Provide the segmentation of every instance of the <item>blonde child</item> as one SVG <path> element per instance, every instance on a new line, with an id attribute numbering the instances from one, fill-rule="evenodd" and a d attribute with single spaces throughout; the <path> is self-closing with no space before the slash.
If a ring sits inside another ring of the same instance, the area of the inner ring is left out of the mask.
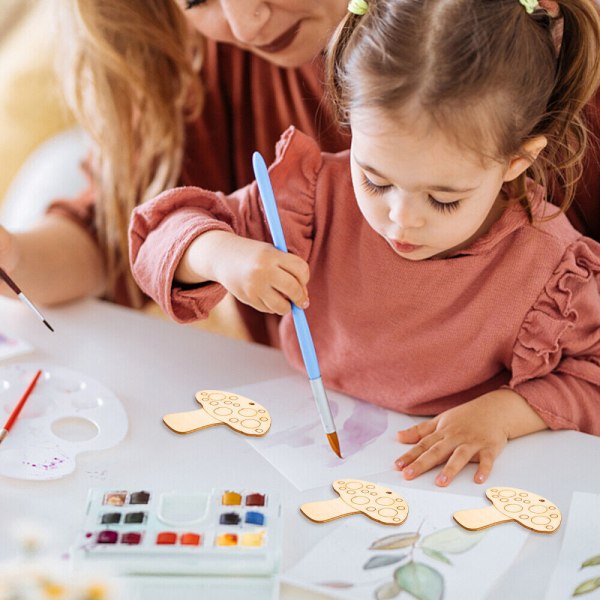
<path id="1" fill-rule="evenodd" d="M 374 0 L 352 3 L 329 51 L 330 90 L 341 116 L 353 131 L 350 151 L 323 155 L 314 141 L 291 127 L 282 137 L 270 171 L 290 254 L 273 249 L 255 183 L 228 196 L 191 187 L 172 189 L 134 211 L 130 232 L 130 260 L 137 283 L 179 322 L 204 318 L 226 291 L 259 311 L 283 315 L 279 327 L 280 345 L 293 367 L 304 369 L 290 314 L 290 301 L 306 309 L 326 385 L 396 411 L 435 417 L 398 434 L 400 441 L 416 445 L 395 462 L 408 480 L 443 463 L 435 483 L 446 486 L 469 461 L 479 462 L 474 481 L 484 483 L 507 440 L 545 429 L 574 429 L 600 435 L 600 245 L 573 230 L 563 213 L 545 201 L 544 181 L 559 181 L 568 189 L 564 209 L 572 193 L 586 136 L 579 112 L 599 84 L 600 21 L 594 0 L 566 0 L 558 4 L 523 0 Z"/>

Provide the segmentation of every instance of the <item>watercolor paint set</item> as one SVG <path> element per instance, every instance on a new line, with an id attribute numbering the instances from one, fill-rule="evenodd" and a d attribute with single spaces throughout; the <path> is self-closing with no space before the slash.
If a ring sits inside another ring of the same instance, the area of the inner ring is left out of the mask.
<path id="1" fill-rule="evenodd" d="M 75 564 L 95 562 L 102 563 L 122 574 L 211 575 L 269 576 L 278 572 L 281 550 L 281 504 L 276 495 L 257 490 L 166 491 L 130 490 L 103 490 L 95 488 L 89 492 L 83 529 L 71 552 Z"/>

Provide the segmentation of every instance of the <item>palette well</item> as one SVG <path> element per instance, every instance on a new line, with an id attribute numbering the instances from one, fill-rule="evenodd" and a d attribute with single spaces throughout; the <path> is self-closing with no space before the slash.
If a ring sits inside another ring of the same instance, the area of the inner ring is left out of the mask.
<path id="1" fill-rule="evenodd" d="M 72 555 L 76 563 L 95 561 L 104 562 L 121 573 L 184 574 L 207 575 L 271 575 L 277 572 L 281 553 L 281 506 L 276 496 L 255 490 L 167 491 L 92 489 L 89 493 L 83 529 L 73 549 Z"/>

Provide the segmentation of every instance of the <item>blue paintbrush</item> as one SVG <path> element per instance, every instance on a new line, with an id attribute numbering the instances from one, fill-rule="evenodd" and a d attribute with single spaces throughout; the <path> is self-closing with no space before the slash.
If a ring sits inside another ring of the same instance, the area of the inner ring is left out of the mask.
<path id="1" fill-rule="evenodd" d="M 292 315 L 304 363 L 307 371 L 313 394 L 325 433 L 331 447 L 338 457 L 342 458 L 336 429 L 324 386 L 321 378 L 319 366 L 314 345 L 304 310 L 292 303 Z M 287 248 L 272 187 L 265 162 L 261 154 L 256 151 L 253 155 L 253 167 L 261 198 L 274 245 L 280 251 L 287 252 Z"/>

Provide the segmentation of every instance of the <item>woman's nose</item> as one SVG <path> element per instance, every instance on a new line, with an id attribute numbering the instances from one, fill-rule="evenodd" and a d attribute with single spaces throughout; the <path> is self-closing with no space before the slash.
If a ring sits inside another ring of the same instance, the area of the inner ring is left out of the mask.
<path id="1" fill-rule="evenodd" d="M 397 195 L 393 199 L 389 209 L 389 219 L 402 229 L 417 228 L 424 226 L 424 220 L 420 213 L 417 198 L 411 198 L 404 196 L 401 197 Z"/>
<path id="2" fill-rule="evenodd" d="M 251 44 L 255 42 L 261 31 L 270 18 L 270 9 L 266 2 L 262 0 L 222 0 L 222 8 L 224 16 L 229 26 L 234 37 L 239 41 L 245 44 Z M 259 40 L 263 43 L 267 43 L 271 40 Z"/>

